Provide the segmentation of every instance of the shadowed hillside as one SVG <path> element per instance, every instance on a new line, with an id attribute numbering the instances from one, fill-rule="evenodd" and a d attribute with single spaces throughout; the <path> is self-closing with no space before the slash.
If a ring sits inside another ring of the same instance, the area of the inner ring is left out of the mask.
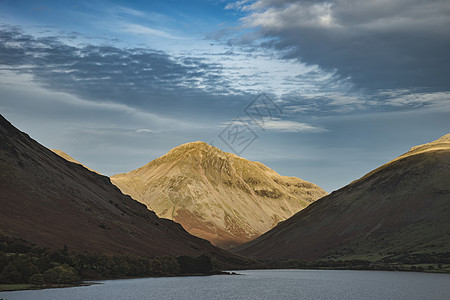
<path id="1" fill-rule="evenodd" d="M 273 258 L 311 260 L 321 258 L 377 260 L 383 259 L 394 261 L 401 255 L 425 255 L 444 256 L 450 253 L 450 135 L 446 135 L 435 142 L 415 147 L 405 154 L 373 171 L 343 188 L 321 199 L 260 237 L 235 249 L 237 253 L 259 258 Z"/>
<path id="2" fill-rule="evenodd" d="M 74 250 L 83 250 L 113 254 L 126 253 L 141 255 L 189 255 L 194 256 L 206 253 L 219 258 L 232 261 L 233 256 L 213 246 L 207 241 L 190 235 L 178 224 L 172 221 L 158 218 L 154 213 L 130 197 L 122 194 L 118 188 L 111 184 L 109 178 L 90 171 L 78 164 L 67 161 L 41 145 L 11 125 L 7 120 L 0 115 L 0 233 L 23 239 L 42 246 L 60 249 L 65 245 Z"/>

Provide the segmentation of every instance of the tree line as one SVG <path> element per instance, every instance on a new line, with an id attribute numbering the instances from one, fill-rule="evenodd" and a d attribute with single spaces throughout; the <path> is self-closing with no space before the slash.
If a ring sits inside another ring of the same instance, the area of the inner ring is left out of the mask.
<path id="1" fill-rule="evenodd" d="M 212 274 L 215 270 L 212 259 L 205 254 L 198 257 L 180 256 L 146 257 L 127 254 L 113 255 L 108 255 L 100 253 L 92 253 L 71 251 L 65 246 L 61 249 L 51 249 L 34 245 L 30 245 L 24 241 L 19 239 L 0 235 L 0 283 L 29 283 L 39 286 L 54 284 L 78 284 L 84 280 L 91 280 L 138 277 L 163 276 L 174 276 L 186 274 Z"/>

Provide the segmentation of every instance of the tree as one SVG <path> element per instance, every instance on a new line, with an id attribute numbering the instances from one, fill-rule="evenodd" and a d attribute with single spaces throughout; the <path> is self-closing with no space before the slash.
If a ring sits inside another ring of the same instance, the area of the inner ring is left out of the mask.
<path id="1" fill-rule="evenodd" d="M 162 268 L 161 263 L 159 259 L 156 258 L 151 261 L 150 268 L 152 273 L 159 275 L 162 273 Z"/>
<path id="2" fill-rule="evenodd" d="M 27 255 L 15 256 L 13 261 L 10 263 L 13 263 L 18 272 L 21 274 L 21 278 L 20 282 L 24 283 L 29 282 L 30 277 L 34 274 L 39 272 L 39 268 L 35 265 L 33 263 L 33 259 Z"/>
<path id="3" fill-rule="evenodd" d="M 22 274 L 18 271 L 14 263 L 10 262 L 3 270 L 0 274 L 0 282 L 5 283 L 20 283 L 22 278 Z"/>
<path id="4" fill-rule="evenodd" d="M 3 252 L 0 252 L 0 274 L 1 272 L 8 263 L 7 255 Z"/>
<path id="5" fill-rule="evenodd" d="M 212 272 L 213 268 L 212 262 L 210 257 L 204 254 L 197 258 L 196 257 L 197 265 L 198 269 L 197 269 L 199 273 L 204 273 L 206 274 Z"/>
<path id="6" fill-rule="evenodd" d="M 43 274 L 45 282 L 47 283 L 51 283 L 56 284 L 54 283 L 63 284 L 75 284 L 80 282 L 80 279 L 74 268 L 71 267 L 67 265 L 60 265 L 48 270 Z"/>
<path id="7" fill-rule="evenodd" d="M 176 258 L 174 257 L 169 256 L 165 256 L 161 258 L 160 257 L 161 269 L 164 275 L 165 274 L 179 274 L 180 272 L 180 267 Z"/>
<path id="8" fill-rule="evenodd" d="M 211 258 L 208 256 L 204 254 L 196 258 L 194 258 L 186 256 L 179 256 L 177 259 L 181 273 L 187 274 L 188 273 L 198 273 L 207 274 L 212 272 L 213 268 L 212 261 L 211 263 Z"/>
<path id="9" fill-rule="evenodd" d="M 64 266 L 58 266 L 59 270 L 58 283 L 65 284 L 75 284 L 80 282 L 79 276 L 73 268 L 66 265 L 62 265 Z"/>
<path id="10" fill-rule="evenodd" d="M 54 268 L 49 269 L 44 272 L 43 274 L 45 282 L 46 283 L 57 283 L 58 281 L 59 274 L 57 268 L 58 267 L 54 267 Z"/>
<path id="11" fill-rule="evenodd" d="M 193 258 L 188 256 L 180 256 L 176 258 L 180 267 L 180 272 L 183 274 L 192 273 L 196 272 L 194 271 L 195 265 L 193 261 Z"/>
<path id="12" fill-rule="evenodd" d="M 37 287 L 42 286 L 45 284 L 45 280 L 43 275 L 40 273 L 35 273 L 37 274 L 33 274 L 30 278 L 30 283 Z"/>

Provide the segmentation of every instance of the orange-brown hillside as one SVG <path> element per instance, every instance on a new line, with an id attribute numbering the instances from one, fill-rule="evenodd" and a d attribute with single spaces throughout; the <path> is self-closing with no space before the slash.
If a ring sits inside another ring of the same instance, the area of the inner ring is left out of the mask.
<path id="1" fill-rule="evenodd" d="M 71 156 L 64 152 L 64 151 L 56 149 L 49 149 L 56 154 L 57 154 L 63 158 L 71 162 L 81 165 L 89 170 L 93 172 L 95 172 L 99 174 L 101 174 L 94 170 L 89 168 L 83 164 L 76 160 Z"/>
<path id="2" fill-rule="evenodd" d="M 228 248 L 243 243 L 255 238 L 273 227 L 279 222 L 286 219 L 326 194 L 320 187 L 298 178 L 281 176 L 261 163 L 249 161 L 233 154 L 224 152 L 203 142 L 193 142 L 176 147 L 165 155 L 136 170 L 123 174 L 119 174 L 111 177 L 112 182 L 126 194 L 143 203 L 160 217 L 170 219 L 180 223 L 190 233 L 208 240 L 219 247 Z"/>

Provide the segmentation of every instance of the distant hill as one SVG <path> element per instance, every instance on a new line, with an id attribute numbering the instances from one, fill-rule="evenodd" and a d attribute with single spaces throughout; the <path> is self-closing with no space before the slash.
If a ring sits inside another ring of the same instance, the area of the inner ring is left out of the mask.
<path id="1" fill-rule="evenodd" d="M 84 167 L 93 172 L 100 174 L 100 173 L 94 170 L 89 168 L 83 164 L 76 160 L 72 157 L 63 151 L 62 150 L 54 149 L 50 149 L 51 151 L 69 161 L 83 166 Z"/>
<path id="2" fill-rule="evenodd" d="M 260 237 L 235 249 L 237 253 L 263 259 L 274 258 L 308 260 L 316 260 L 320 258 L 377 260 L 388 259 L 394 261 L 403 255 L 429 255 L 450 257 L 450 135 L 446 135 L 436 141 L 412 148 L 409 152 L 380 167 L 341 189 L 319 200 Z"/>
<path id="3" fill-rule="evenodd" d="M 70 162 L 62 158 L 18 130 L 0 115 L 0 234 L 16 237 L 43 246 L 61 249 L 65 244 L 72 250 L 98 252 L 110 254 L 125 253 L 150 256 L 173 255 L 189 255 L 193 256 L 204 254 L 230 261 L 237 258 L 213 246 L 207 241 L 189 234 L 178 224 L 172 221 L 158 218 L 156 214 L 128 196 L 122 194 L 119 189 L 110 183 L 110 179 L 90 171 L 78 164 Z"/>
<path id="4" fill-rule="evenodd" d="M 281 176 L 261 163 L 249 161 L 233 154 L 224 152 L 203 142 L 193 142 L 176 147 L 165 155 L 136 170 L 123 174 L 119 174 L 111 177 L 112 182 L 120 188 L 122 192 L 145 204 L 160 217 L 170 219 L 180 223 L 190 233 L 208 240 L 219 247 L 228 248 L 241 244 L 255 238 L 273 227 L 279 222 L 286 219 L 327 193 L 318 186 L 298 178 Z"/>

